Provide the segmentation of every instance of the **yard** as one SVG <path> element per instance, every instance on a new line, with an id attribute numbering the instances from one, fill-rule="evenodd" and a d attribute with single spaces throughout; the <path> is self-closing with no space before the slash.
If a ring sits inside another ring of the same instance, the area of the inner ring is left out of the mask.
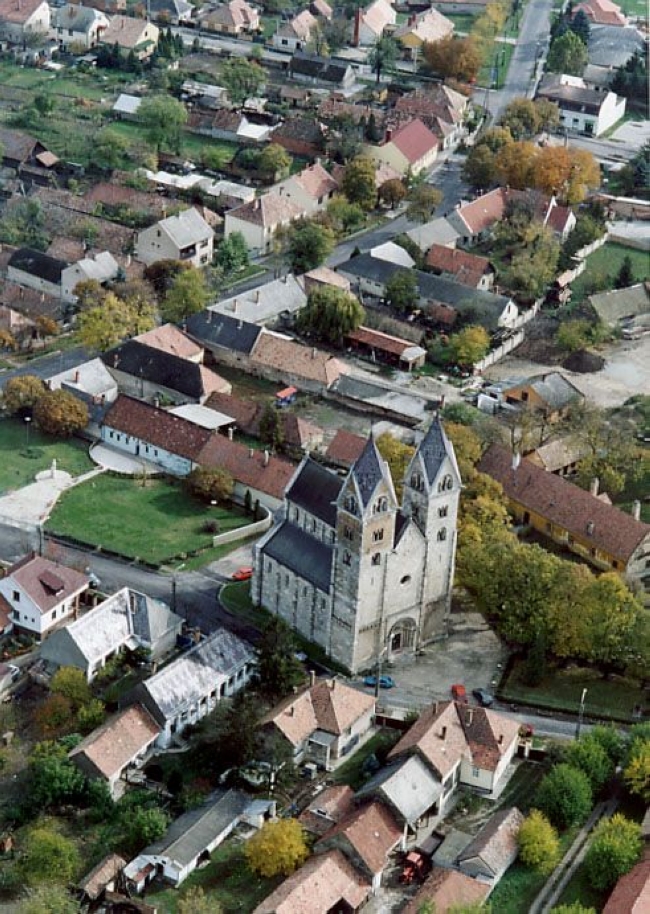
<path id="1" fill-rule="evenodd" d="M 203 153 L 209 152 L 213 155 L 218 154 L 219 162 L 211 162 L 211 167 L 218 169 L 228 164 L 233 158 L 238 148 L 236 144 L 221 140 L 213 140 L 209 138 L 195 135 L 184 131 L 182 139 L 182 154 L 198 161 Z M 120 121 L 111 124 L 111 128 L 129 140 L 135 145 L 142 144 L 142 130 L 140 125 L 134 122 Z"/>
<path id="2" fill-rule="evenodd" d="M 502 86 L 509 67 L 511 58 L 514 51 L 514 46 L 510 44 L 506 44 L 497 42 L 494 47 L 494 50 L 489 61 L 482 67 L 478 74 L 477 81 L 477 85 L 483 87 L 499 88 Z"/>
<path id="3" fill-rule="evenodd" d="M 156 565 L 211 546 L 213 536 L 202 529 L 206 521 L 217 520 L 222 533 L 248 523 L 244 513 L 219 506 L 208 507 L 189 497 L 181 484 L 158 479 L 148 480 L 144 487 L 141 480 L 103 475 L 67 491 L 58 502 L 47 525 L 47 531 L 73 538 L 82 542 Z"/>
<path id="4" fill-rule="evenodd" d="M 618 4 L 622 10 L 624 14 L 630 17 L 637 17 L 646 20 L 648 19 L 648 9 L 647 0 L 618 0 Z"/>
<path id="5" fill-rule="evenodd" d="M 36 474 L 51 467 L 52 460 L 56 459 L 58 468 L 66 471 L 74 476 L 78 476 L 94 468 L 94 464 L 87 453 L 87 445 L 76 439 L 64 440 L 54 438 L 43 434 L 31 423 L 29 429 L 23 421 L 16 419 L 2 419 L 0 423 L 0 494 L 20 488 L 34 481 Z"/>
<path id="6" fill-rule="evenodd" d="M 614 279 L 618 273 L 625 257 L 629 255 L 635 280 L 639 282 L 650 276 L 648 252 L 639 251 L 614 243 L 606 243 L 587 258 L 585 271 L 581 274 L 571 286 L 572 292 L 571 305 L 573 306 L 581 302 L 597 288 L 612 288 Z"/>
<path id="7" fill-rule="evenodd" d="M 333 775 L 333 780 L 338 784 L 347 784 L 354 790 L 358 790 L 372 774 L 364 770 L 364 766 L 369 758 L 374 754 L 379 756 L 379 760 L 383 761 L 390 750 L 397 742 L 401 734 L 397 730 L 381 729 L 366 742 L 356 751 L 351 756 L 348 760 L 338 767 Z"/>

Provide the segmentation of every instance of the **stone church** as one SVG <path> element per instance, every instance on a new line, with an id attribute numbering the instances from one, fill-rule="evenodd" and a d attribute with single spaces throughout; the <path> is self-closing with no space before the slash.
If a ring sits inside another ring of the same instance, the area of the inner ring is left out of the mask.
<path id="1" fill-rule="evenodd" d="M 412 652 L 427 641 L 444 634 L 454 574 L 457 514 L 461 483 L 453 448 L 436 416 L 407 467 L 400 506 L 387 462 L 383 460 L 371 434 L 363 451 L 346 476 L 341 477 L 308 457 L 301 462 L 285 492 L 283 505 L 272 527 L 255 546 L 252 597 L 255 603 L 282 617 L 295 631 L 323 647 L 326 653 L 353 673 L 372 667 L 378 658 L 390 659 L 403 652 Z"/>

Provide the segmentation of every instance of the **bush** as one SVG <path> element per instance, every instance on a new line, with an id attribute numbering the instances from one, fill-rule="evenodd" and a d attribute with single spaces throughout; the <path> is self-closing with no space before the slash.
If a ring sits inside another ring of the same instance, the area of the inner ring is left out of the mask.
<path id="1" fill-rule="evenodd" d="M 558 864 L 560 857 L 560 846 L 556 830 L 544 815 L 539 810 L 533 809 L 522 824 L 518 834 L 518 843 L 522 862 L 533 869 L 541 875 L 549 875 Z"/>
<path id="2" fill-rule="evenodd" d="M 592 807 L 593 799 L 592 790 L 588 777 L 584 772 L 565 763 L 555 765 L 541 783 L 536 794 L 536 804 L 555 827 L 563 830 L 573 825 L 580 824 L 587 818 Z"/>
<path id="3" fill-rule="evenodd" d="M 585 858 L 585 870 L 591 883 L 596 890 L 603 892 L 612 888 L 619 879 L 633 867 L 640 857 L 643 845 L 640 825 L 620 814 L 615 814 L 611 819 L 601 821 L 595 829 L 593 839 Z"/>

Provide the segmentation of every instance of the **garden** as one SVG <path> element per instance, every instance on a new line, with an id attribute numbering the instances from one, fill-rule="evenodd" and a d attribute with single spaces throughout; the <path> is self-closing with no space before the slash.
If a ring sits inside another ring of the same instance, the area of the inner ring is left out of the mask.
<path id="1" fill-rule="evenodd" d="M 53 460 L 57 460 L 57 468 L 65 471 L 74 476 L 78 476 L 93 469 L 95 465 L 88 455 L 86 444 L 76 439 L 62 440 L 45 434 L 35 427 L 33 422 L 28 424 L 19 419 L 2 419 L 0 423 L 0 494 L 20 488 L 34 481 L 36 474 L 50 468 Z"/>
<path id="2" fill-rule="evenodd" d="M 650 276 L 650 271 L 647 252 L 637 250 L 618 244 L 608 242 L 594 252 L 587 258 L 585 271 L 573 282 L 571 287 L 572 291 L 571 306 L 581 303 L 590 295 L 598 291 L 612 288 L 613 278 L 617 276 L 626 257 L 630 259 L 634 282 L 640 282 Z"/>

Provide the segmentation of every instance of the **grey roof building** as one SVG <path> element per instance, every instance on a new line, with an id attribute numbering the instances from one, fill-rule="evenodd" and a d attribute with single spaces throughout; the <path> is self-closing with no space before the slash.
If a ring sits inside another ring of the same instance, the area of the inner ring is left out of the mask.
<path id="1" fill-rule="evenodd" d="M 231 316 L 209 309 L 207 309 L 189 317 L 184 323 L 184 331 L 211 352 L 217 360 L 221 361 L 243 359 L 251 354 L 262 330 L 261 326 L 247 322 L 239 317 Z"/>
<path id="2" fill-rule="evenodd" d="M 598 293 L 590 296 L 589 302 L 600 320 L 611 326 L 625 325 L 633 322 L 635 318 L 650 314 L 650 283 L 640 283 L 627 288 Z"/>
<path id="3" fill-rule="evenodd" d="M 288 274 L 268 283 L 219 301 L 210 306 L 209 310 L 215 314 L 231 316 L 249 323 L 263 326 L 273 322 L 283 315 L 292 315 L 304 308 L 307 302 L 303 278 Z"/>
<path id="4" fill-rule="evenodd" d="M 488 879 L 495 885 L 518 856 L 518 846 L 517 837 L 519 829 L 524 820 L 523 814 L 514 806 L 495 813 L 477 835 L 458 855 L 457 863 L 462 872 L 475 878 Z"/>
<path id="5" fill-rule="evenodd" d="M 433 810 L 442 792 L 442 783 L 417 756 L 412 756 L 401 762 L 386 766 L 357 793 L 358 797 L 374 796 L 386 803 L 401 821 L 414 828 L 420 820 Z"/>
<path id="6" fill-rule="evenodd" d="M 622 28 L 617 26 L 597 25 L 591 25 L 588 44 L 588 58 L 589 64 L 610 67 L 615 69 L 626 64 L 636 51 L 642 52 L 645 44 L 643 36 L 635 27 Z"/>

